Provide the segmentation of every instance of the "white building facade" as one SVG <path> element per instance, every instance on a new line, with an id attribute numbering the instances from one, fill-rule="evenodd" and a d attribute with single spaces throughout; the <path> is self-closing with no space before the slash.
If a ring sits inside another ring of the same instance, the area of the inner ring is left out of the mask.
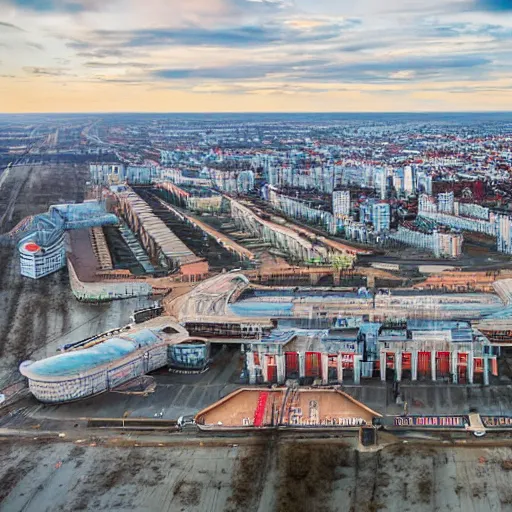
<path id="1" fill-rule="evenodd" d="M 332 195 L 332 207 L 335 218 L 341 218 L 349 216 L 350 212 L 350 192 L 347 190 L 342 190 L 338 191 L 334 191 Z"/>
<path id="2" fill-rule="evenodd" d="M 32 235 L 24 239 L 19 243 L 18 248 L 20 260 L 20 271 L 22 276 L 28 277 L 34 279 L 38 279 L 48 275 L 61 269 L 66 266 L 66 258 L 64 240 L 64 231 L 56 232 L 56 236 L 49 240 L 47 246 L 34 240 Z"/>

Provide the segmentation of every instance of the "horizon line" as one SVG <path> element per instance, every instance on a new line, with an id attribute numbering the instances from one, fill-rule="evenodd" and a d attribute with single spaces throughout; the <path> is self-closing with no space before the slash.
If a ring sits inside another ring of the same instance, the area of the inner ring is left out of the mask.
<path id="1" fill-rule="evenodd" d="M 75 115 L 122 114 L 147 114 L 170 115 L 208 115 L 265 114 L 323 114 L 391 114 L 512 114 L 512 110 L 457 110 L 453 111 L 449 110 L 422 110 L 400 111 L 300 111 L 133 111 L 127 110 L 125 111 L 58 111 L 4 112 L 0 112 L 0 116 L 17 115 L 52 115 L 71 114 Z"/>

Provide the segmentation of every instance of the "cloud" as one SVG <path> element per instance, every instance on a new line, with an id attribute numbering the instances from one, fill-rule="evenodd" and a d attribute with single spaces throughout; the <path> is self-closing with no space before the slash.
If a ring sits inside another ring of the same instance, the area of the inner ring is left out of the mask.
<path id="1" fill-rule="evenodd" d="M 4 22 L 0 21 L 0 27 L 1 27 L 18 31 L 24 32 L 24 30 L 18 26 L 7 22 Z"/>
<path id="2" fill-rule="evenodd" d="M 44 49 L 45 49 L 43 45 L 38 43 L 32 42 L 28 42 L 27 41 L 26 46 L 37 49 L 37 50 L 44 51 Z"/>
<path id="3" fill-rule="evenodd" d="M 77 52 L 75 56 L 90 59 L 96 59 L 94 58 L 100 59 L 114 57 L 120 57 L 124 56 L 128 53 L 134 53 L 118 48 L 96 48 L 89 51 Z"/>
<path id="4" fill-rule="evenodd" d="M 510 92 L 510 87 L 486 86 L 472 85 L 474 86 L 468 86 L 450 87 L 442 90 L 445 92 L 459 94 L 473 93 L 478 92 L 483 93 Z"/>
<path id="5" fill-rule="evenodd" d="M 23 9 L 32 10 L 41 13 L 57 12 L 76 13 L 86 10 L 86 6 L 82 3 L 78 1 L 66 0 L 14 0 L 13 2 L 15 6 Z"/>
<path id="6" fill-rule="evenodd" d="M 23 70 L 27 73 L 31 75 L 38 76 L 53 76 L 53 77 L 69 75 L 69 69 L 65 68 L 61 68 L 39 67 L 24 67 Z"/>
<path id="7" fill-rule="evenodd" d="M 91 68 L 113 68 L 111 69 L 122 67 L 147 68 L 151 67 L 151 64 L 142 62 L 126 62 L 120 61 L 112 63 L 113 62 L 95 61 L 84 62 L 84 66 Z"/>
<path id="8" fill-rule="evenodd" d="M 448 24 L 437 25 L 429 28 L 429 32 L 437 36 L 448 39 L 453 38 L 460 38 L 466 36 L 474 36 L 489 37 L 495 39 L 504 39 L 512 37 L 512 27 L 509 27 L 496 24 L 482 24 L 457 22 Z"/>
<path id="9" fill-rule="evenodd" d="M 142 79 L 132 78 L 113 77 L 100 75 L 95 75 L 92 79 L 92 81 L 107 83 L 113 84 L 134 85 L 142 85 L 146 83 L 146 80 Z"/>
<path id="10" fill-rule="evenodd" d="M 264 77 L 276 67 L 271 66 L 270 69 L 263 66 L 255 66 L 247 65 L 245 66 L 215 67 L 209 68 L 199 68 L 163 69 L 153 72 L 153 76 L 160 79 L 171 80 L 196 79 L 247 79 L 260 78 Z"/>
<path id="11" fill-rule="evenodd" d="M 193 87 L 190 91 L 196 94 L 201 94 L 205 93 L 212 94 L 234 94 L 239 95 L 243 94 L 256 95 L 288 95 L 305 94 L 316 95 L 334 91 L 330 88 L 318 87 L 309 87 L 300 85 L 278 84 L 270 86 L 253 84 L 252 85 L 241 84 L 237 86 L 227 85 L 203 85 Z M 348 89 L 341 87 L 334 89 L 339 92 Z"/>
<path id="12" fill-rule="evenodd" d="M 80 50 L 85 49 L 87 49 L 91 47 L 91 43 L 90 43 L 86 41 L 81 41 L 74 40 L 67 42 L 65 45 L 67 48 Z"/>
<path id="13" fill-rule="evenodd" d="M 498 11 L 498 12 L 503 11 L 512 11 L 512 0 L 476 0 L 474 4 L 477 10 Z"/>
<path id="14" fill-rule="evenodd" d="M 370 83 L 408 80 L 423 78 L 432 78 L 444 75 L 455 76 L 458 72 L 470 70 L 474 68 L 480 68 L 493 62 L 488 58 L 477 55 L 457 55 L 451 56 L 428 57 L 422 56 L 412 56 L 382 60 L 371 60 L 337 64 L 330 64 L 326 66 L 315 68 L 303 74 L 296 75 L 294 79 L 303 80 L 333 81 Z"/>
<path id="15" fill-rule="evenodd" d="M 208 80 L 250 80 L 277 77 L 283 78 L 290 83 L 305 82 L 328 83 L 332 82 L 347 83 L 366 83 L 397 82 L 417 80 L 421 78 L 436 77 L 445 72 L 454 75 L 461 71 L 465 71 L 480 68 L 491 63 L 491 59 L 475 55 L 437 57 L 413 56 L 381 60 L 372 60 L 335 63 L 327 59 L 308 59 L 299 61 L 268 63 L 237 64 L 215 67 L 160 69 L 152 72 L 152 76 L 156 79 L 181 81 L 186 80 L 196 82 Z"/>
<path id="16" fill-rule="evenodd" d="M 349 44 L 344 45 L 338 48 L 341 52 L 354 53 L 366 50 L 372 50 L 385 47 L 389 45 L 389 42 L 379 41 L 367 41 L 363 42 L 357 42 Z"/>
<path id="17" fill-rule="evenodd" d="M 186 46 L 248 47 L 287 43 L 293 44 L 319 42 L 336 39 L 346 32 L 361 24 L 361 20 L 355 19 L 348 19 L 337 22 L 316 24 L 306 28 L 295 25 L 276 22 L 270 22 L 264 25 L 244 25 L 219 28 L 207 28 L 199 26 L 189 26 L 181 28 L 158 28 L 127 31 L 97 30 L 91 36 L 91 40 L 99 40 L 113 44 L 136 47 L 169 46 L 173 45 Z"/>
<path id="18" fill-rule="evenodd" d="M 35 83 L 38 77 L 49 77 L 49 88 L 58 82 L 68 82 L 77 88 L 98 87 L 100 82 L 111 84 L 103 90 L 117 90 L 121 102 L 124 85 L 141 85 L 141 102 L 147 101 L 151 91 L 175 91 L 177 95 L 193 93 L 196 100 L 202 94 L 234 95 L 236 103 L 242 96 L 251 97 L 255 103 L 282 95 L 284 99 L 301 94 L 311 95 L 312 102 L 347 89 L 356 96 L 371 88 L 374 96 L 382 93 L 383 101 L 400 101 L 400 91 L 424 91 L 429 87 L 439 87 L 438 94 L 445 90 L 467 97 L 474 84 L 480 85 L 474 94 L 493 96 L 491 84 L 512 75 L 512 24 L 504 13 L 512 8 L 511 2 L 492 0 L 393 0 L 387 3 L 380 0 L 314 0 L 107 0 L 0 0 L 4 22 L 0 22 L 0 44 L 9 45 L 9 50 L 2 53 L 2 72 L 17 77 L 26 84 Z M 45 80 L 40 78 L 35 87 L 46 86 Z M 46 50 L 37 55 L 28 48 Z"/>
<path id="19" fill-rule="evenodd" d="M 319 59 L 306 60 L 284 63 L 265 63 L 239 64 L 228 66 L 196 68 L 161 69 L 153 71 L 152 75 L 156 78 L 170 80 L 199 79 L 210 79 L 229 80 L 238 79 L 247 80 L 266 77 L 275 74 L 284 74 L 295 71 L 328 63 L 328 61 Z"/>
<path id="20" fill-rule="evenodd" d="M 96 35 L 107 40 L 114 41 L 131 46 L 167 46 L 173 44 L 187 46 L 239 46 L 244 47 L 259 44 L 267 44 L 277 42 L 280 38 L 274 31 L 264 27 L 254 26 L 244 26 L 224 29 L 212 29 L 197 27 L 178 29 L 146 29 L 129 32 L 119 31 L 98 31 Z"/>
<path id="21" fill-rule="evenodd" d="M 285 7 L 290 7 L 294 4 L 292 2 L 285 0 L 246 0 L 246 2 L 253 3 L 257 3 L 280 7 L 282 8 Z"/>

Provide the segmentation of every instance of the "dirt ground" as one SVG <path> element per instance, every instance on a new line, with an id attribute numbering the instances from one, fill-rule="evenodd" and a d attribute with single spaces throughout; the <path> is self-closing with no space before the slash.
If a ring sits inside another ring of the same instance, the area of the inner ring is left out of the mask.
<path id="1" fill-rule="evenodd" d="M 203 446 L 143 447 L 103 447 L 69 443 L 37 444 L 4 441 L 0 445 L 1 468 L 0 511 L 19 511 L 134 510 L 182 512 L 252 511 L 256 512 L 321 511 L 373 512 L 377 510 L 403 512 L 457 511 L 472 512 L 512 510 L 512 491 L 510 484 L 512 448 L 432 448 L 415 445 L 392 445 L 379 452 L 361 453 L 338 441 L 283 441 L 269 440 L 256 445 Z"/>
<path id="2" fill-rule="evenodd" d="M 21 277 L 19 273 L 19 263 L 15 248 L 0 246 L 0 389 L 19 377 L 17 369 L 20 362 L 29 358 L 38 358 L 54 354 L 57 347 L 65 342 L 79 340 L 91 335 L 128 323 L 130 314 L 143 302 L 135 300 L 115 302 L 109 305 L 94 306 L 78 303 L 71 294 L 67 272 L 63 270 L 37 281 Z M 54 164 L 13 167 L 2 180 L 0 190 L 0 233 L 8 231 L 27 215 L 45 212 L 51 204 L 66 202 L 78 202 L 84 200 L 84 190 L 89 171 L 86 165 Z"/>
<path id="3" fill-rule="evenodd" d="M 132 299 L 124 301 L 116 301 L 109 304 L 95 305 L 79 303 L 71 293 L 68 275 L 65 269 L 36 281 L 21 276 L 16 255 L 9 248 L 8 261 L 0 275 L 0 388 L 16 380 L 19 376 L 17 370 L 19 363 L 27 359 L 38 359 L 55 354 L 58 346 L 71 341 L 77 341 L 87 337 L 128 323 L 133 310 L 148 304 L 145 299 Z M 5 255 L 6 248 L 0 248 Z"/>
<path id="4" fill-rule="evenodd" d="M 85 183 L 89 175 L 88 166 L 81 164 L 50 164 L 48 165 L 17 166 L 10 169 L 0 188 L 0 218 L 3 222 L 0 226 L 0 233 L 8 231 L 26 216 L 45 212 L 49 205 L 67 202 L 80 202 L 84 200 Z"/>

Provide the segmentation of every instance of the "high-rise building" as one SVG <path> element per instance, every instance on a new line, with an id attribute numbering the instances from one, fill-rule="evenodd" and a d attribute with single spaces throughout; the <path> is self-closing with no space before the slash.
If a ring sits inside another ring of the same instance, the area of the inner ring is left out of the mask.
<path id="1" fill-rule="evenodd" d="M 477 204 L 469 203 L 459 203 L 459 215 L 463 216 L 481 219 L 485 220 L 489 220 L 490 214 L 489 208 Z"/>
<path id="2" fill-rule="evenodd" d="M 362 178 L 360 181 L 361 185 L 370 187 L 373 186 L 373 169 L 374 168 L 369 165 L 365 165 L 362 170 Z M 357 172 L 360 172 L 359 168 Z"/>
<path id="3" fill-rule="evenodd" d="M 506 215 L 498 215 L 497 218 L 498 223 L 497 236 L 497 250 L 504 253 L 508 254 L 512 254 L 512 220 L 510 216 Z"/>
<path id="4" fill-rule="evenodd" d="M 150 184 L 152 180 L 152 176 L 154 173 L 152 167 L 146 166 L 129 166 L 126 168 L 125 175 L 126 179 L 129 184 Z"/>
<path id="5" fill-rule="evenodd" d="M 438 210 L 439 212 L 452 214 L 454 210 L 454 196 L 453 192 L 447 192 L 438 194 Z"/>
<path id="6" fill-rule="evenodd" d="M 161 150 L 160 151 L 160 163 L 163 165 L 167 165 L 171 164 L 174 160 L 174 155 L 173 151 Z"/>
<path id="7" fill-rule="evenodd" d="M 415 185 L 414 174 L 413 170 L 411 166 L 406 166 L 404 169 L 404 178 L 403 187 L 405 192 L 409 194 L 412 194 L 415 190 Z"/>
<path id="8" fill-rule="evenodd" d="M 168 169 L 164 169 L 161 174 L 161 178 L 165 181 L 170 181 L 174 183 L 179 184 L 181 183 L 183 178 L 181 169 L 177 169 L 172 168 Z"/>
<path id="9" fill-rule="evenodd" d="M 419 193 L 425 193 L 431 195 L 432 193 L 432 177 L 424 172 L 426 171 L 419 171 L 416 176 L 416 188 Z"/>
<path id="10" fill-rule="evenodd" d="M 333 214 L 335 218 L 341 218 L 350 215 L 350 192 L 347 190 L 337 190 L 332 193 L 332 204 Z"/>
<path id="11" fill-rule="evenodd" d="M 266 184 L 264 184 L 260 191 L 260 194 L 263 200 L 268 201 L 270 197 L 270 187 L 267 182 Z"/>
<path id="12" fill-rule="evenodd" d="M 433 213 L 437 212 L 437 205 L 433 197 L 426 194 L 421 194 L 419 198 L 418 205 L 418 212 L 420 213 L 425 212 L 429 212 Z"/>
<path id="13" fill-rule="evenodd" d="M 254 189 L 255 180 L 254 177 L 254 172 L 250 170 L 245 171 L 241 171 L 238 175 L 237 180 L 237 189 L 238 193 L 246 194 Z"/>
<path id="14" fill-rule="evenodd" d="M 377 203 L 373 205 L 373 211 L 372 220 L 375 232 L 389 231 L 390 227 L 390 205 L 387 203 Z"/>
<path id="15" fill-rule="evenodd" d="M 269 164 L 268 168 L 266 169 L 267 173 L 268 181 L 269 184 L 274 186 L 278 185 L 278 173 L 279 175 L 278 169 L 273 165 L 275 164 Z"/>
<path id="16" fill-rule="evenodd" d="M 442 257 L 457 258 L 461 256 L 462 252 L 462 247 L 463 237 L 461 234 L 453 233 L 442 233 L 434 231 L 435 242 L 434 243 L 434 251 L 437 257 Z"/>
<path id="17" fill-rule="evenodd" d="M 373 223 L 373 207 L 375 203 L 375 199 L 371 198 L 361 203 L 359 213 L 359 219 L 361 223 Z"/>
<path id="18" fill-rule="evenodd" d="M 387 195 L 387 169 L 383 168 L 376 168 L 374 171 L 374 185 L 375 189 L 379 192 L 381 199 L 386 199 Z"/>
<path id="19" fill-rule="evenodd" d="M 403 174 L 400 170 L 394 172 L 392 177 L 393 185 L 394 189 L 399 193 L 403 191 Z"/>
<path id="20" fill-rule="evenodd" d="M 120 164 L 90 164 L 90 174 L 92 183 L 97 184 L 116 184 L 121 183 L 125 181 L 125 169 L 124 165 Z"/>

